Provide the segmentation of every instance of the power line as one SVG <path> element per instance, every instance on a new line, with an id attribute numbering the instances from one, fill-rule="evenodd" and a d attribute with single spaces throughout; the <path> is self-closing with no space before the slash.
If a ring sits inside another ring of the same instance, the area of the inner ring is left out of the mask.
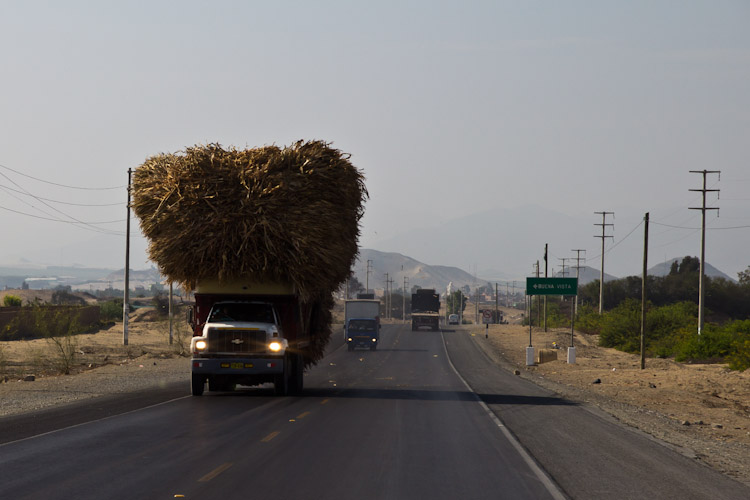
<path id="1" fill-rule="evenodd" d="M 81 225 L 90 226 L 94 224 L 108 224 L 121 223 L 126 221 L 126 219 L 114 220 L 108 221 L 86 222 L 75 220 L 67 220 L 51 217 L 45 217 L 27 213 L 8 208 L 6 207 L 0 206 L 0 209 L 15 213 L 21 215 L 43 220 L 58 222 L 76 225 Z M 106 232 L 110 232 L 101 228 L 95 228 Z"/>
<path id="2" fill-rule="evenodd" d="M 17 170 L 11 168 L 4 165 L 0 164 L 0 168 L 8 170 L 24 177 L 26 177 L 42 183 L 53 185 L 70 189 L 85 190 L 113 190 L 126 188 L 127 186 L 99 187 L 90 187 L 72 186 L 54 182 L 42 179 L 25 174 Z"/>
<path id="3" fill-rule="evenodd" d="M 120 206 L 124 203 L 120 202 L 116 203 L 96 204 L 88 204 L 80 203 L 68 202 L 30 195 L 26 192 L 19 190 L 14 189 L 10 187 L 4 185 L 0 185 L 0 188 L 11 191 L 28 196 L 32 196 L 36 199 L 50 202 L 55 203 L 74 206 L 89 207 L 99 207 L 116 206 Z"/>
<path id="4" fill-rule="evenodd" d="M 652 224 L 673 228 L 677 229 L 694 230 L 701 230 L 701 227 L 692 227 L 678 226 L 655 222 L 651 221 Z M 743 229 L 750 228 L 750 225 L 746 225 L 742 226 L 718 227 L 706 227 L 706 230 L 724 230 Z"/>
<path id="5" fill-rule="evenodd" d="M 97 232 L 107 232 L 88 223 L 81 221 L 70 215 L 58 209 L 31 193 L 6 175 L 0 172 L 0 176 L 5 178 L 20 189 L 29 196 L 35 199 L 47 207 L 56 212 L 76 222 L 82 226 L 80 227 L 86 226 Z M 42 210 L 36 207 L 28 205 L 37 210 L 49 216 L 51 215 Z"/>

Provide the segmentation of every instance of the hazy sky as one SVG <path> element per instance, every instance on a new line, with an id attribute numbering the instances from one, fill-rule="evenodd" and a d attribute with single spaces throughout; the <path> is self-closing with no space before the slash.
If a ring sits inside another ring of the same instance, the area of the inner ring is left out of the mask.
<path id="1" fill-rule="evenodd" d="M 437 225 L 481 211 L 518 208 L 531 204 L 588 219 L 584 233 L 594 235 L 595 211 L 616 211 L 616 236 L 624 236 L 648 210 L 654 223 L 696 228 L 701 214 L 686 207 L 700 205 L 701 178 L 689 170 L 722 170 L 721 180 L 711 174 L 708 187 L 722 191 L 707 198 L 722 211 L 709 213 L 709 227 L 737 227 L 720 231 L 734 236 L 727 241 L 750 241 L 750 2 L 737 1 L 366 1 L 64 1 L 0 1 L 0 219 L 2 264 L 23 258 L 46 263 L 123 266 L 127 171 L 158 152 L 174 152 L 196 143 L 217 142 L 227 146 L 286 145 L 298 139 L 322 139 L 351 154 L 353 163 L 365 171 L 371 197 L 363 223 L 361 245 L 369 248 L 420 225 Z M 708 244 L 709 260 L 732 275 L 750 265 L 748 245 L 719 249 Z M 685 254 L 677 242 L 690 237 L 694 256 L 700 251 L 696 232 L 654 225 L 659 254 Z M 135 237 L 131 266 L 148 268 L 142 236 Z M 595 254 L 598 240 L 590 237 L 575 246 Z M 530 234 L 512 236 L 519 249 L 531 244 Z M 471 246 L 463 262 L 428 262 L 470 268 Z M 119 188 L 86 190 L 51 185 L 25 176 L 72 187 Z M 480 267 L 502 269 L 502 264 L 481 263 Z"/>

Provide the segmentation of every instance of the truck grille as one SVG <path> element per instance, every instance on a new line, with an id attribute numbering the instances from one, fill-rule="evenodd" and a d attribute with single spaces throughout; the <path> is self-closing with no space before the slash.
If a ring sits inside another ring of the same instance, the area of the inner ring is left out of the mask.
<path id="1" fill-rule="evenodd" d="M 262 330 L 228 329 L 219 329 L 211 328 L 208 332 L 208 353 L 262 353 L 266 352 L 266 332 Z"/>

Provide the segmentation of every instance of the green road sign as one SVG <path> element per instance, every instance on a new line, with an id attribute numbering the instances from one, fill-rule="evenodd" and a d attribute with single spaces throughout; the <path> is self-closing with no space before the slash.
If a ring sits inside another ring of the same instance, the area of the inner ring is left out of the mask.
<path id="1" fill-rule="evenodd" d="M 577 295 L 578 278 L 527 278 L 526 285 L 526 295 Z"/>

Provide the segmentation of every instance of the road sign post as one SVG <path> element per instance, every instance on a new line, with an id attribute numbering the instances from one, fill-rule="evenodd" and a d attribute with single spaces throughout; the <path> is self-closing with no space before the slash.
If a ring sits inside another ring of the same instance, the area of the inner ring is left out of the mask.
<path id="1" fill-rule="evenodd" d="M 542 295 L 577 296 L 578 278 L 540 278 L 528 277 L 526 284 L 526 294 L 531 302 L 531 296 L 538 295 Z M 575 364 L 575 348 L 573 344 L 574 336 L 574 326 L 575 312 L 571 309 L 571 343 L 568 353 L 568 364 Z M 534 365 L 533 354 L 531 321 L 529 319 L 529 345 L 527 348 L 527 365 Z"/>

